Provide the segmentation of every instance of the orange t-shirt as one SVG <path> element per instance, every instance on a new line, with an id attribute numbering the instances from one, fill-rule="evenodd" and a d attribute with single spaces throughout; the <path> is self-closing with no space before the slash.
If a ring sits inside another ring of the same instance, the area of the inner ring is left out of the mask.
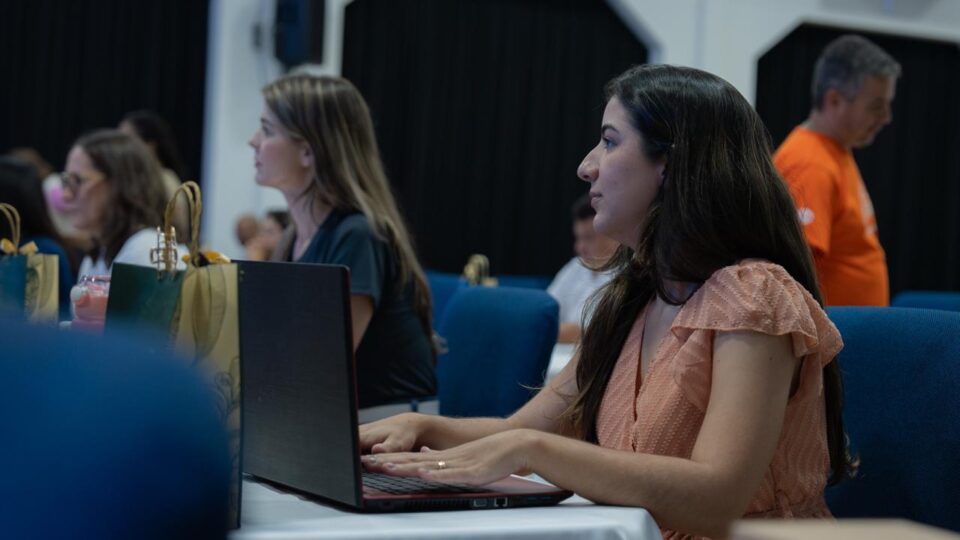
<path id="1" fill-rule="evenodd" d="M 802 360 L 798 387 L 787 403 L 782 429 L 774 456 L 746 511 L 745 518 L 826 518 L 831 516 L 823 497 L 830 470 L 823 391 L 822 369 L 842 348 L 841 336 L 815 299 L 779 265 L 750 259 L 716 271 L 682 307 L 656 351 L 642 380 L 638 375 L 645 310 L 638 317 L 622 349 L 607 386 L 597 418 L 596 431 L 599 444 L 605 448 L 690 459 L 702 425 L 711 393 L 713 345 L 717 332 L 750 331 L 791 338 L 794 355 Z M 663 530 L 665 540 L 696 538 L 679 532 Z"/>
<path id="2" fill-rule="evenodd" d="M 827 305 L 862 305 L 885 306 L 889 304 L 889 281 L 884 251 L 879 241 L 873 206 L 851 152 L 830 138 L 803 127 L 798 127 L 793 130 L 774 155 L 774 163 L 788 185 L 798 209 L 798 215 L 813 253 L 821 288 Z"/>

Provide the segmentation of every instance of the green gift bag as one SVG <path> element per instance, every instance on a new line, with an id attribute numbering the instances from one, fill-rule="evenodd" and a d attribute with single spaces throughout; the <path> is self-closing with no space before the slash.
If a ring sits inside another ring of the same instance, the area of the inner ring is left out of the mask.
<path id="1" fill-rule="evenodd" d="M 0 308 L 22 314 L 31 322 L 47 322 L 56 323 L 59 312 L 59 267 L 57 255 L 38 254 L 36 245 L 31 242 L 21 246 L 20 215 L 12 205 L 0 202 L 0 212 L 8 222 L 12 239 L 0 238 Z"/>
<path id="2" fill-rule="evenodd" d="M 150 255 L 155 268 L 123 264 L 113 264 L 105 325 L 107 336 L 118 327 L 133 324 L 157 328 L 169 335 L 174 349 L 182 356 L 189 359 L 205 373 L 215 392 L 219 408 L 229 434 L 233 481 L 230 492 L 230 526 L 239 527 L 240 487 L 240 376 L 237 266 L 224 257 L 213 253 L 202 253 L 198 248 L 200 215 L 202 204 L 199 186 L 193 182 L 186 182 L 177 191 L 166 207 L 163 232 L 158 231 L 158 245 Z M 186 270 L 176 270 L 178 258 L 175 229 L 172 225 L 178 197 L 182 192 L 189 206 L 190 222 L 189 254 L 184 259 L 187 264 Z"/>

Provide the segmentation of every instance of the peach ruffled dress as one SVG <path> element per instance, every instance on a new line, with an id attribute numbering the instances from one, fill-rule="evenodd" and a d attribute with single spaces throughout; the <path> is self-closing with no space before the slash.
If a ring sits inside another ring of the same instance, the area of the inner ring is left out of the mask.
<path id="1" fill-rule="evenodd" d="M 717 270 L 692 296 L 674 319 L 670 331 L 658 345 L 643 381 L 638 375 L 645 311 L 640 314 L 625 343 L 606 390 L 598 415 L 597 433 L 600 446 L 635 452 L 689 458 L 702 424 L 711 389 L 713 339 L 718 331 L 753 331 L 771 335 L 791 335 L 794 354 L 802 360 L 798 387 L 789 401 L 777 449 L 758 490 L 749 505 L 745 517 L 830 517 L 823 495 L 829 471 L 822 369 L 843 348 L 839 333 L 815 299 L 779 265 L 753 260 Z M 663 531 L 666 539 L 689 537 L 673 531 Z"/>

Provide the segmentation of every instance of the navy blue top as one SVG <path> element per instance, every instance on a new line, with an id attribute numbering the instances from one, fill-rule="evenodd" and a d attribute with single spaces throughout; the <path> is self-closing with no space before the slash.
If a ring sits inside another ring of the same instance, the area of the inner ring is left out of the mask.
<path id="1" fill-rule="evenodd" d="M 396 284 L 397 253 L 384 241 L 377 237 L 363 213 L 333 210 L 317 231 L 303 254 L 296 262 L 345 265 L 350 269 L 350 287 L 352 295 L 362 295 L 371 297 L 375 310 L 355 354 L 357 370 L 359 408 L 436 395 L 435 362 L 430 340 L 413 308 L 413 284 L 409 281 L 402 289 Z M 292 242 L 286 248 L 283 259 L 292 261 Z"/>

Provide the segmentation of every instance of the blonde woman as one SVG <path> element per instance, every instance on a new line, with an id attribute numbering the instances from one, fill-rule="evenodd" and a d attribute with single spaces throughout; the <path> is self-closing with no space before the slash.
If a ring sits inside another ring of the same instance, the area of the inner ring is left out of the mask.
<path id="1" fill-rule="evenodd" d="M 287 201 L 292 223 L 272 256 L 273 260 L 307 263 L 340 264 L 350 267 L 353 339 L 358 375 L 359 406 L 363 408 L 435 395 L 434 353 L 431 338 L 431 300 L 424 275 L 385 176 L 367 104 L 354 86 L 342 78 L 299 75 L 280 79 L 263 88 L 264 105 L 259 128 L 249 142 L 255 151 L 256 183 L 279 190 Z"/>

